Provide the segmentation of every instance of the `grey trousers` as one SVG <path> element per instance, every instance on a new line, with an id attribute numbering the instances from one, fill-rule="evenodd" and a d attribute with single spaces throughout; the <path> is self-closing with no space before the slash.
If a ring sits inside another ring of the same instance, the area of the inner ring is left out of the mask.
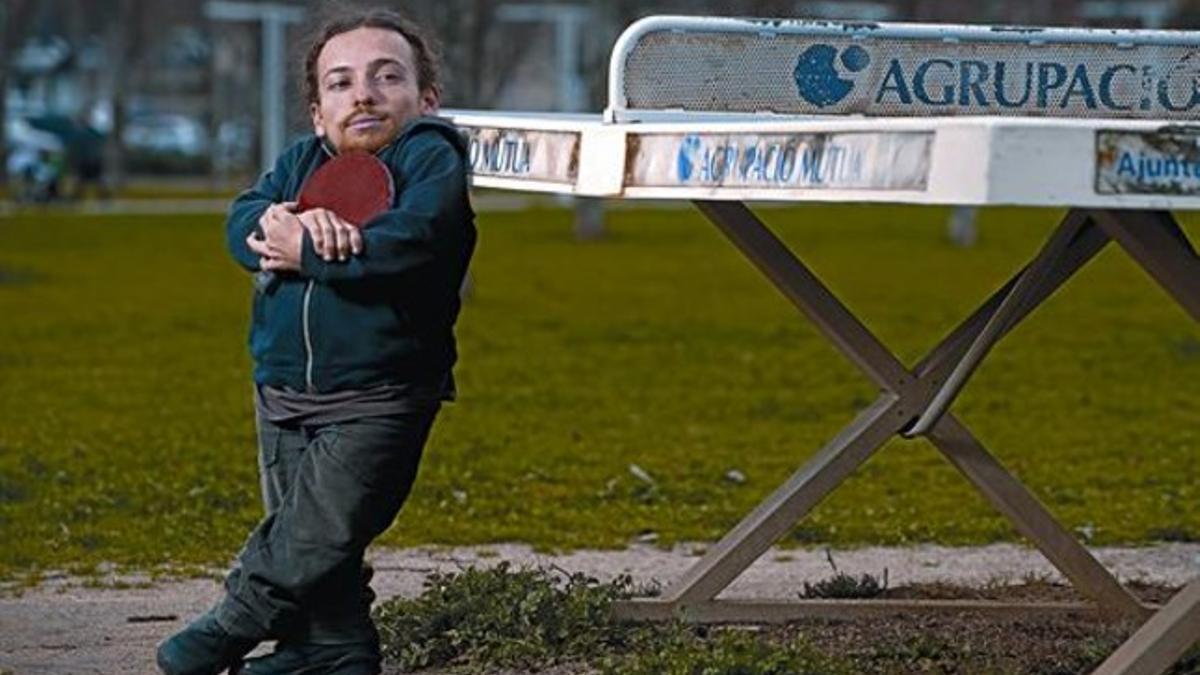
<path id="1" fill-rule="evenodd" d="M 342 644 L 377 640 L 377 634 L 370 618 L 370 604 L 375 596 L 364 582 L 363 557 L 367 545 L 390 526 L 411 490 L 423 448 L 438 409 L 436 405 L 420 411 L 385 417 L 373 417 L 318 427 L 286 427 L 259 420 L 260 464 L 263 499 L 268 514 L 253 531 L 225 581 L 226 595 L 215 610 L 217 621 L 231 634 L 255 639 L 324 644 Z"/>

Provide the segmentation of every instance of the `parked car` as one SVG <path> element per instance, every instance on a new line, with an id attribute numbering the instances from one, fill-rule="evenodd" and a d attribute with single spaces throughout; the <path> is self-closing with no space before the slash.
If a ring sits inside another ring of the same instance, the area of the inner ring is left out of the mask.
<path id="1" fill-rule="evenodd" d="M 209 142 L 207 129 L 200 121 L 186 115 L 174 113 L 152 113 L 132 117 L 127 121 L 121 139 L 128 150 L 159 154 L 174 154 L 186 157 L 206 157 L 209 150 Z"/>
<path id="2" fill-rule="evenodd" d="M 126 151 L 126 163 L 129 170 L 136 172 L 174 173 L 206 173 L 209 168 L 210 141 L 207 128 L 198 119 L 178 113 L 150 113 L 131 116 L 126 123 L 121 138 Z"/>

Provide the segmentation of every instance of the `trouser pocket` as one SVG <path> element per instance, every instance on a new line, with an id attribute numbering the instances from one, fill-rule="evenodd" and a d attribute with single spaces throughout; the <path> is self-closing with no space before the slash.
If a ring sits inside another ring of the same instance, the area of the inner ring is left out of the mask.
<path id="1" fill-rule="evenodd" d="M 436 412 L 435 408 L 425 412 L 360 420 L 326 427 L 318 432 L 301 455 L 281 503 L 252 533 L 236 568 L 227 581 L 233 611 L 275 635 L 294 629 L 313 597 L 355 597 L 361 593 L 360 565 L 365 547 L 392 523 L 412 488 L 423 449 Z"/>

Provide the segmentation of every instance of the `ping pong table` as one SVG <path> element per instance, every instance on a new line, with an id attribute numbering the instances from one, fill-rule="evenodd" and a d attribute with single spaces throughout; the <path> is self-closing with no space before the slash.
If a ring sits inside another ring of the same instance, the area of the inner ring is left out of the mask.
<path id="1" fill-rule="evenodd" d="M 675 17 L 649 17 L 629 26 L 614 48 L 609 73 L 609 106 L 598 115 L 447 111 L 470 138 L 470 162 L 475 186 L 604 198 L 690 200 L 771 283 L 881 391 L 872 403 L 657 597 L 619 603 L 617 613 L 631 619 L 761 623 L 813 616 L 844 617 L 893 611 L 1099 612 L 1144 623 L 1096 672 L 1106 675 L 1163 672 L 1200 638 L 1200 579 L 1159 609 L 1138 600 L 993 456 L 950 408 L 990 350 L 1111 242 L 1121 248 L 1194 319 L 1200 321 L 1200 259 L 1173 214 L 1200 206 L 1200 33 Z M 924 437 L 1091 602 L 1012 606 L 999 603 L 724 599 L 717 595 L 888 441 L 894 437 Z M 755 200 L 1066 208 L 1066 214 L 1035 256 L 912 368 L 898 359 L 744 203 Z"/>

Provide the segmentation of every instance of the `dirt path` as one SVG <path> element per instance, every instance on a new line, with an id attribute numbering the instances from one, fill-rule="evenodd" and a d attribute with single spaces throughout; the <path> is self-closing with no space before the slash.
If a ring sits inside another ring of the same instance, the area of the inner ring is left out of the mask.
<path id="1" fill-rule="evenodd" d="M 0 670 L 22 675 L 61 674 L 152 674 L 154 644 L 216 601 L 221 588 L 215 580 L 186 580 L 143 586 L 141 579 L 110 579 L 111 584 L 132 584 L 136 587 L 99 588 L 83 586 L 78 579 L 52 578 L 39 587 L 14 596 L 11 591 L 0 598 Z M 695 546 L 668 551 L 639 546 L 622 551 L 583 551 L 561 556 L 537 555 L 526 546 L 506 545 L 457 549 L 415 549 L 378 551 L 372 556 L 377 570 L 375 586 L 382 597 L 419 594 L 424 577 L 433 570 L 451 571 L 468 566 L 490 566 L 507 559 L 517 565 L 554 566 L 569 571 L 580 571 L 605 579 L 627 572 L 640 581 L 671 581 L 695 560 Z M 937 581 L 968 585 L 1021 580 L 1028 576 L 1056 576 L 1039 553 L 1007 544 L 955 550 L 941 547 L 871 548 L 833 553 L 840 571 L 854 575 L 887 573 L 892 586 Z M 741 597 L 792 597 L 802 585 L 831 575 L 823 550 L 771 551 L 737 580 L 726 594 Z M 1169 544 L 1137 549 L 1095 549 L 1096 556 L 1121 579 L 1180 585 L 1200 575 L 1200 544 Z"/>

